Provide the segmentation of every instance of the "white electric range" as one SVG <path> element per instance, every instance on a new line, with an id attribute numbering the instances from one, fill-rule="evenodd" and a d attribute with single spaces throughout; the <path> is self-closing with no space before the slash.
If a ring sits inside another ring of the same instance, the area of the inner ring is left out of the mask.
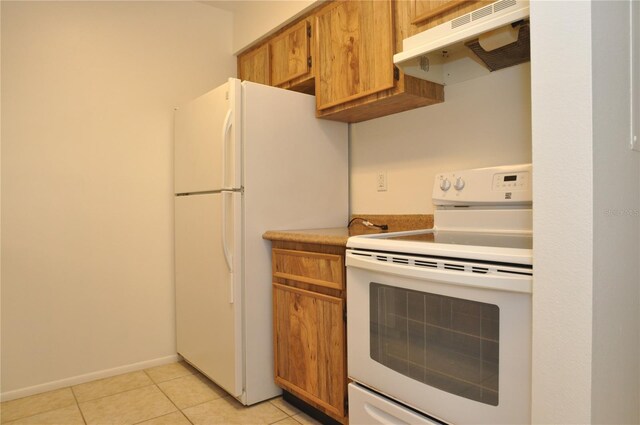
<path id="1" fill-rule="evenodd" d="M 352 425 L 377 423 L 390 424 L 396 421 L 431 424 L 525 423 L 530 421 L 531 294 L 533 277 L 532 256 L 532 221 L 531 164 L 524 164 L 442 173 L 436 177 L 433 193 L 435 207 L 434 229 L 356 236 L 347 242 L 347 281 L 348 375 L 355 382 L 349 385 L 350 421 Z"/>

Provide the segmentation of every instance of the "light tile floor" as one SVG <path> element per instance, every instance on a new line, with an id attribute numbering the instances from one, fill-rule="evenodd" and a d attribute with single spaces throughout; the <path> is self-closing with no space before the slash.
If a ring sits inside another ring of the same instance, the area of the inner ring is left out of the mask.
<path id="1" fill-rule="evenodd" d="M 320 423 L 284 401 L 280 397 L 248 407 L 242 405 L 186 363 L 179 362 L 99 380 L 2 403 L 0 407 L 1 425 L 107 425 L 143 424 L 148 425 L 209 425 L 220 424 L 251 425 L 281 425 L 318 424 Z"/>

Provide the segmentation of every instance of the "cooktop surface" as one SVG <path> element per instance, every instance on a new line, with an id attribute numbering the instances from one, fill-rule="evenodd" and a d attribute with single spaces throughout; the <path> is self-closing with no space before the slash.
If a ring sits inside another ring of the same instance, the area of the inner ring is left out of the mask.
<path id="1" fill-rule="evenodd" d="M 417 255 L 424 255 L 494 262 L 528 265 L 532 265 L 532 243 L 533 239 L 531 233 L 526 232 L 512 233 L 455 231 L 447 230 L 426 229 L 422 230 L 365 235 L 350 237 L 346 246 L 351 249 L 362 249 L 371 251 L 394 252 Z"/>
<path id="2" fill-rule="evenodd" d="M 527 249 L 532 249 L 532 236 L 528 234 L 489 233 L 475 232 L 448 231 L 425 230 L 418 233 L 395 236 L 391 234 L 387 237 L 382 236 L 381 239 L 400 241 L 406 241 L 458 245 L 475 246 L 504 248 Z"/>

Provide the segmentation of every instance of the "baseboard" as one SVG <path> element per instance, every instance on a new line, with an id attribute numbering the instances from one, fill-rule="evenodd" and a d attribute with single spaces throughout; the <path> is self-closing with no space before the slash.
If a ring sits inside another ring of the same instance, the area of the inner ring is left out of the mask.
<path id="1" fill-rule="evenodd" d="M 29 387 L 0 393 L 0 401 L 7 401 L 62 388 L 68 387 L 99 379 L 111 377 L 121 374 L 149 368 L 166 364 L 178 361 L 182 359 L 178 354 L 145 361 L 89 373 L 62 379 Z"/>

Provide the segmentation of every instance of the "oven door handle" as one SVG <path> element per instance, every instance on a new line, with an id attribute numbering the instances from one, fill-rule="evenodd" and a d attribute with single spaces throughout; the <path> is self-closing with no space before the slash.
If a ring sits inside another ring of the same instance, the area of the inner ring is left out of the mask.
<path id="1" fill-rule="evenodd" d="M 352 267 L 375 272 L 421 280 L 438 282 L 444 284 L 520 293 L 532 293 L 532 276 L 505 271 L 501 274 L 486 274 L 446 269 L 417 266 L 376 260 L 368 256 L 358 255 L 347 251 L 346 256 L 346 263 L 347 269 Z"/>

